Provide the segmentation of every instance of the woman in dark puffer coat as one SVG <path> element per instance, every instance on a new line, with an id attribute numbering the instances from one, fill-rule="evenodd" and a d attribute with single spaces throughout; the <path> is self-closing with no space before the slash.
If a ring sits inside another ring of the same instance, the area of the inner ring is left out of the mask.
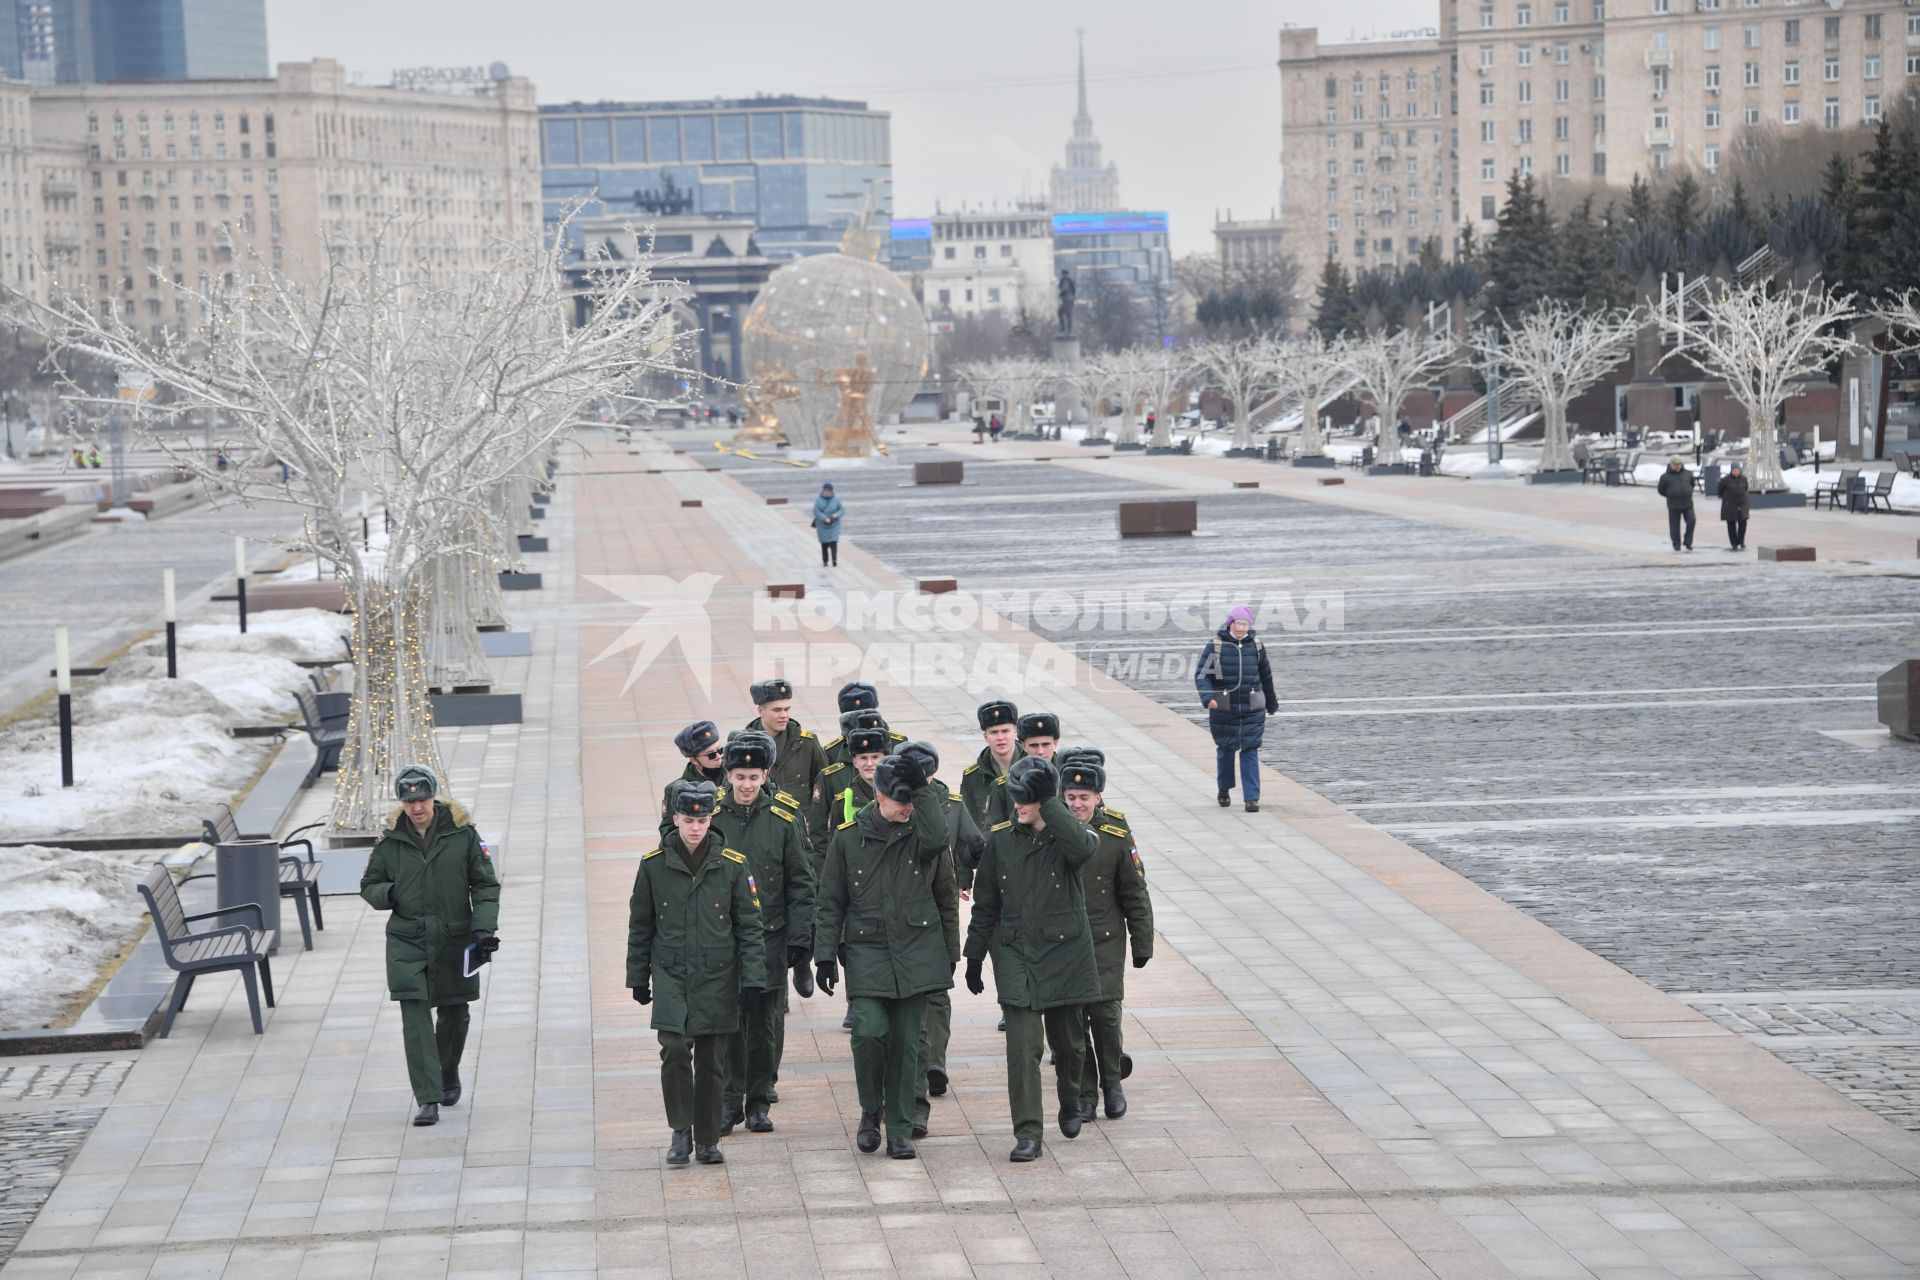
<path id="1" fill-rule="evenodd" d="M 1265 717 L 1275 714 L 1278 708 L 1271 670 L 1264 647 L 1253 633 L 1251 608 L 1241 603 L 1230 611 L 1228 620 L 1202 654 L 1195 678 L 1197 692 L 1208 713 L 1209 728 L 1216 745 L 1218 804 L 1229 807 L 1235 772 L 1235 754 L 1239 756 L 1239 773 L 1248 812 L 1257 812 L 1260 791 L 1259 750 L 1263 737 Z"/>

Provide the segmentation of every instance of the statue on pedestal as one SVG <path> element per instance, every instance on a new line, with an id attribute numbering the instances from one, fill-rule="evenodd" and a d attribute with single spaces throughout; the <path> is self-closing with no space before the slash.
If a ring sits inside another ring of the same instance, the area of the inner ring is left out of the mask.
<path id="1" fill-rule="evenodd" d="M 1071 335 L 1073 331 L 1073 319 L 1077 290 L 1071 274 L 1063 269 L 1060 273 L 1057 287 L 1058 295 L 1057 317 L 1058 323 L 1058 332 L 1063 335 Z"/>

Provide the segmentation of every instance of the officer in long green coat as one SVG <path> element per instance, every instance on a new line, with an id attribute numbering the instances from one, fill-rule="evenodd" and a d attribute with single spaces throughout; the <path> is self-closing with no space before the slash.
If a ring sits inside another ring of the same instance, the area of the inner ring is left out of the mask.
<path id="1" fill-rule="evenodd" d="M 777 760 L 773 739 L 761 730 L 746 730 L 728 742 L 724 755 L 729 787 L 718 803 L 717 826 L 725 835 L 726 847 L 745 854 L 752 883 L 760 903 L 765 955 L 765 995 L 728 1041 L 721 1131 L 724 1135 L 743 1119 L 750 1132 L 772 1132 L 769 1108 L 783 1045 L 788 971 L 805 972 L 810 956 L 814 882 L 797 815 L 766 783 Z"/>
<path id="2" fill-rule="evenodd" d="M 751 1014 L 763 998 L 766 975 L 764 931 L 746 854 L 725 847 L 710 829 L 718 801 L 717 787 L 705 781 L 680 783 L 670 795 L 675 828 L 660 847 L 642 855 L 631 896 L 626 981 L 637 1003 L 652 1006 L 651 1024 L 660 1043 L 662 1089 L 672 1137 L 665 1163 L 686 1166 L 690 1154 L 704 1164 L 720 1164 L 721 1058 L 727 1038 L 738 1029 L 743 1011 Z"/>
<path id="3" fill-rule="evenodd" d="M 401 805 L 370 854 L 359 892 L 373 909 L 391 912 L 386 925 L 387 981 L 391 998 L 399 1003 L 409 1077 L 418 1110 L 414 1125 L 437 1124 L 440 1106 L 454 1106 L 463 1094 L 458 1072 L 470 1022 L 468 1004 L 479 998 L 479 978 L 464 976 L 466 952 L 472 944 L 482 956 L 495 951 L 500 887 L 489 853 L 459 802 L 440 798 L 438 779 L 426 766 L 411 765 L 397 776 L 394 789 Z"/>
<path id="4" fill-rule="evenodd" d="M 1040 1156 L 1044 1119 L 1039 1065 L 1046 1040 L 1054 1045 L 1059 1129 L 1069 1139 L 1081 1132 L 1080 1079 L 1085 1051 L 1084 1004 L 1101 999 L 1099 980 L 1079 872 L 1095 851 L 1096 841 L 1058 796 L 1058 774 L 1050 761 L 1028 756 L 1015 764 L 1004 784 L 1016 808 L 1016 818 L 991 829 L 974 885 L 972 910 L 965 948 L 967 988 L 977 995 L 984 990 L 982 963 L 991 950 L 998 999 L 1005 1017 L 1009 1097 L 1016 1142 L 1009 1159 L 1024 1163 Z"/>
<path id="5" fill-rule="evenodd" d="M 951 988 L 953 968 L 942 933 L 934 886 L 940 860 L 948 855 L 948 796 L 944 788 L 931 786 L 918 761 L 890 754 L 875 769 L 876 798 L 834 833 L 817 893 L 815 930 L 816 982 L 831 995 L 839 978 L 836 949 L 845 948 L 847 988 L 852 1006 L 852 1049 L 861 1114 L 856 1146 L 868 1154 L 880 1148 L 883 1107 L 888 1155 L 899 1160 L 915 1158 L 912 1130 L 921 1029 L 927 993 Z"/>
<path id="6" fill-rule="evenodd" d="M 823 745 L 813 732 L 803 727 L 792 714 L 794 694 L 791 682 L 775 678 L 754 682 L 749 691 L 759 713 L 745 728 L 765 732 L 774 740 L 776 757 L 769 783 L 770 789 L 793 797 L 798 804 L 805 805 L 813 801 L 816 778 L 827 763 Z M 806 814 L 798 814 L 804 822 Z"/>
<path id="7" fill-rule="evenodd" d="M 985 744 L 973 762 L 964 767 L 961 782 L 961 791 L 964 802 L 977 829 L 984 832 L 991 824 L 988 815 L 995 784 L 999 783 L 1019 755 L 1017 736 L 1018 710 L 1013 702 L 996 698 L 977 707 L 976 716 Z M 958 869 L 962 888 L 970 889 L 974 866 L 962 864 Z"/>
<path id="8" fill-rule="evenodd" d="M 711 782 L 717 789 L 725 787 L 725 774 L 723 763 L 724 748 L 721 735 L 713 720 L 692 722 L 674 735 L 674 745 L 688 761 L 681 775 L 667 784 L 663 791 L 659 833 L 664 842 L 674 826 L 671 804 L 676 787 L 682 782 Z"/>
<path id="9" fill-rule="evenodd" d="M 948 855 L 937 863 L 934 894 L 951 966 L 957 966 L 961 958 L 961 937 L 959 921 L 959 882 L 955 866 L 962 860 L 975 865 L 985 844 L 961 797 L 952 793 L 936 776 L 940 758 L 930 743 L 912 740 L 901 747 L 899 754 L 916 760 L 929 778 L 929 788 L 946 793 L 951 835 Z M 948 989 L 929 992 L 920 1045 L 920 1058 L 912 1135 L 917 1140 L 928 1135 L 932 1096 L 944 1096 L 949 1085 L 946 1058 L 951 1036 L 951 997 Z"/>
<path id="10" fill-rule="evenodd" d="M 1091 1057 L 1083 1071 L 1080 1100 L 1083 1121 L 1094 1119 L 1096 1084 L 1101 1094 L 1107 1119 L 1119 1119 L 1128 1109 L 1121 1082 L 1130 1072 L 1131 1061 L 1123 1051 L 1122 1008 L 1129 942 L 1133 968 L 1144 968 L 1153 951 L 1153 912 L 1142 861 L 1125 815 L 1104 805 L 1105 759 L 1095 748 L 1080 748 L 1060 765 L 1063 799 L 1076 818 L 1097 837 L 1096 851 L 1080 872 L 1101 987 L 1101 999 L 1084 1005 Z"/>

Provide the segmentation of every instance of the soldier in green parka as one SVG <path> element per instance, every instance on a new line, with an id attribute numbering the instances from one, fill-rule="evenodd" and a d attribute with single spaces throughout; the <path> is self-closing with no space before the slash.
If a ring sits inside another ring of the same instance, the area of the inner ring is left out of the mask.
<path id="1" fill-rule="evenodd" d="M 682 782 L 710 782 L 718 789 L 724 789 L 725 775 L 723 764 L 724 748 L 721 735 L 713 720 L 692 722 L 674 735 L 675 748 L 688 760 L 683 772 L 678 778 L 669 782 L 663 792 L 659 829 L 662 842 L 666 840 L 674 825 L 671 806 L 675 788 Z"/>
<path id="2" fill-rule="evenodd" d="M 816 779 L 827 762 L 823 745 L 813 732 L 803 727 L 792 715 L 794 693 L 790 681 L 775 678 L 756 682 L 749 689 L 758 714 L 745 728 L 767 733 L 774 741 L 777 756 L 767 785 L 772 791 L 792 797 L 797 804 L 804 806 L 813 801 Z M 797 812 L 804 822 L 805 810 Z"/>
<path id="3" fill-rule="evenodd" d="M 827 765 L 849 763 L 848 736 L 857 728 L 888 728 L 878 709 L 878 693 L 874 686 L 860 682 L 848 682 L 837 692 L 837 705 L 840 718 L 841 736 L 824 745 Z M 889 732 L 889 750 L 895 749 L 905 740 L 903 735 Z"/>
<path id="4" fill-rule="evenodd" d="M 1018 710 L 1012 701 L 997 699 L 983 703 L 977 708 L 976 716 L 985 744 L 973 762 L 967 765 L 962 774 L 961 793 L 976 828 L 983 832 L 991 825 L 989 807 L 995 788 L 1019 755 L 1017 736 Z M 963 862 L 958 868 L 961 888 L 970 889 L 974 866 Z"/>
<path id="5" fill-rule="evenodd" d="M 743 1011 L 751 1015 L 765 996 L 766 972 L 764 932 L 753 879 L 744 853 L 726 847 L 710 828 L 718 802 L 717 787 L 705 781 L 679 783 L 669 796 L 675 828 L 659 848 L 642 855 L 631 896 L 626 980 L 637 1003 L 652 1006 L 651 1024 L 660 1042 L 662 1088 L 672 1136 L 665 1163 L 684 1167 L 692 1155 L 704 1164 L 720 1164 L 721 1058 L 727 1038 L 738 1029 Z"/>
<path id="6" fill-rule="evenodd" d="M 991 829 L 974 883 L 972 912 L 965 946 L 967 987 L 975 995 L 984 991 L 983 960 L 991 950 L 998 998 L 1005 1017 L 1009 1100 L 1016 1140 L 1009 1159 L 1019 1163 L 1040 1156 L 1044 1121 L 1039 1064 L 1046 1039 L 1054 1045 L 1059 1130 L 1070 1139 L 1081 1132 L 1080 1081 L 1086 1042 L 1083 1005 L 1100 999 L 1100 985 L 1079 871 L 1095 852 L 1096 840 L 1058 797 L 1058 772 L 1049 760 L 1027 756 L 1014 765 L 1005 783 L 1016 817 Z"/>
<path id="7" fill-rule="evenodd" d="M 1097 840 L 1096 852 L 1079 870 L 1101 985 L 1101 999 L 1084 1006 L 1091 1055 L 1083 1071 L 1080 1098 L 1082 1120 L 1093 1120 L 1097 1085 L 1107 1119 L 1119 1119 L 1128 1109 L 1121 1082 L 1130 1073 L 1131 1061 L 1123 1051 L 1122 1004 L 1130 939 L 1133 968 L 1144 968 L 1153 951 L 1153 913 L 1143 865 L 1125 815 L 1104 805 L 1104 756 L 1094 748 L 1078 748 L 1060 767 L 1063 799 L 1078 821 L 1092 830 Z"/>
<path id="8" fill-rule="evenodd" d="M 488 851 L 459 802 L 439 798 L 439 780 L 426 766 L 411 765 L 397 776 L 394 789 L 401 805 L 370 854 L 359 892 L 373 909 L 391 912 L 386 925 L 387 981 L 391 998 L 399 1003 L 410 1082 L 418 1109 L 414 1125 L 437 1124 L 440 1106 L 455 1106 L 462 1095 L 459 1068 L 470 1022 L 468 1004 L 479 997 L 478 976 L 464 976 L 466 951 L 472 944 L 483 957 L 497 948 L 499 885 Z"/>
<path id="9" fill-rule="evenodd" d="M 805 973 L 810 954 L 814 879 L 801 835 L 801 819 L 767 783 L 778 757 L 772 737 L 759 730 L 745 730 L 729 741 L 724 752 L 729 790 L 720 798 L 716 822 L 725 835 L 725 847 L 744 853 L 759 898 L 764 937 L 766 983 L 764 997 L 729 1039 L 726 1053 L 722 1135 L 743 1119 L 750 1132 L 771 1132 L 770 1105 L 783 1044 L 786 998 L 785 980 L 789 970 Z M 808 972 L 805 991 L 811 993 L 811 976 Z"/>
<path id="10" fill-rule="evenodd" d="M 843 946 L 852 1017 L 852 1048 L 861 1113 L 857 1137 L 858 1150 L 871 1154 L 880 1146 L 883 1108 L 888 1155 L 896 1159 L 915 1159 L 912 1132 L 921 1029 L 927 993 L 951 988 L 953 967 L 942 932 L 934 887 L 939 861 L 948 856 L 948 796 L 943 787 L 932 786 L 917 760 L 894 754 L 883 759 L 874 773 L 876 798 L 834 833 L 817 893 L 814 949 L 817 985 L 831 995 L 839 978 L 836 952 Z"/>

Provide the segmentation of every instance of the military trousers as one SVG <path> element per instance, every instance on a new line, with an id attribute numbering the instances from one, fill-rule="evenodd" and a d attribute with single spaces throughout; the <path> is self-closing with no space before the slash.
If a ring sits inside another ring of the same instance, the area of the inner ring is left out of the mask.
<path id="1" fill-rule="evenodd" d="M 433 1007 L 426 1001 L 402 1000 L 400 1006 L 404 1047 L 411 1087 L 417 1104 L 440 1103 L 444 1090 L 458 1083 L 458 1074 L 470 1023 L 469 1007 L 465 1002 Z"/>
<path id="2" fill-rule="evenodd" d="M 1122 1078 L 1123 1045 L 1122 1036 L 1122 1001 L 1115 1000 L 1091 1003 L 1083 1006 L 1087 1027 L 1089 1056 L 1083 1065 L 1080 1095 L 1083 1102 L 1095 1101 L 1099 1090 L 1119 1084 Z"/>
<path id="3" fill-rule="evenodd" d="M 1041 1079 L 1041 1062 L 1047 1042 L 1053 1046 L 1056 1095 L 1060 1106 L 1078 1108 L 1081 1092 L 1081 1077 L 1087 1045 L 1086 1022 L 1082 1005 L 1064 1006 L 1041 1011 L 1003 1005 L 1009 1100 L 1015 1138 L 1041 1139 L 1046 1124 Z"/>
<path id="4" fill-rule="evenodd" d="M 766 992 L 754 1009 L 742 1013 L 739 1029 L 727 1037 L 723 1068 L 723 1097 L 726 1104 L 767 1104 L 774 1084 L 784 1018 L 778 1007 L 783 993 L 778 989 Z"/>
<path id="5" fill-rule="evenodd" d="M 726 1033 L 694 1036 L 659 1029 L 662 1089 L 670 1128 L 676 1131 L 691 1128 L 696 1144 L 713 1145 L 719 1141 L 722 1103 L 721 1060 L 727 1038 Z"/>
<path id="6" fill-rule="evenodd" d="M 859 1102 L 863 1112 L 883 1111 L 888 1138 L 910 1139 L 914 1104 L 918 1095 L 914 1076 L 918 1074 L 923 1085 L 925 1074 L 919 1071 L 921 1034 L 927 998 L 922 994 L 896 999 L 854 996 L 850 998 L 852 1016 L 851 1043 Z"/>
<path id="7" fill-rule="evenodd" d="M 950 990 L 940 990 L 926 994 L 926 1008 L 920 1045 L 916 1094 L 916 1102 L 930 1102 L 928 1071 L 936 1067 L 945 1072 L 947 1051 L 950 1041 L 952 1004 Z"/>

